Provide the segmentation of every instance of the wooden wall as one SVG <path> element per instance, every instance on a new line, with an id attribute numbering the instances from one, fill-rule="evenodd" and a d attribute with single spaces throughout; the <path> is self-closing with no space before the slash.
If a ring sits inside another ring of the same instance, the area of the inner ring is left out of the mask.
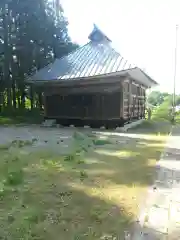
<path id="1" fill-rule="evenodd" d="M 45 92 L 45 116 L 51 118 L 77 119 L 108 120 L 115 119 L 113 120 L 123 119 L 126 121 L 132 119 L 144 118 L 145 114 L 145 92 L 146 88 L 141 84 L 129 79 L 125 79 L 124 81 L 120 81 L 116 83 L 97 84 L 85 86 L 63 87 L 49 87 Z"/>
<path id="2" fill-rule="evenodd" d="M 145 114 L 145 90 L 146 90 L 144 86 L 135 82 L 131 80 L 125 80 L 123 84 L 123 96 L 124 108 L 123 106 L 124 118 L 127 119 L 140 118 L 144 118 Z"/>
<path id="3" fill-rule="evenodd" d="M 45 101 L 46 117 L 63 118 L 92 119 L 100 120 L 104 119 L 108 120 L 109 119 L 120 119 L 120 111 L 121 105 L 120 107 L 121 94 L 119 89 L 115 91 L 109 92 L 105 91 L 105 86 L 100 88 L 99 89 L 97 85 L 95 89 L 89 89 L 89 92 L 84 89 L 79 90 L 75 91 L 70 90 L 62 91 L 62 89 L 53 89 L 49 90 L 45 97 Z"/>

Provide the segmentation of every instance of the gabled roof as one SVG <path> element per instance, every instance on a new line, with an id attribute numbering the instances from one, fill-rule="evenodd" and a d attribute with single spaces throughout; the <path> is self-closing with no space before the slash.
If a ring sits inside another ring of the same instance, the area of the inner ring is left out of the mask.
<path id="1" fill-rule="evenodd" d="M 140 69 L 132 65 L 126 60 L 111 46 L 111 42 L 109 38 L 100 30 L 95 26 L 93 30 L 89 37 L 91 41 L 63 58 L 57 59 L 52 63 L 36 72 L 35 74 L 28 78 L 28 82 L 44 82 L 56 80 L 75 80 L 84 78 L 84 79 L 92 77 L 103 76 L 108 76 L 112 74 L 119 75 L 129 75 L 134 79 L 142 83 L 146 86 L 150 87 L 157 84 L 154 80 L 153 80 L 145 73 Z"/>

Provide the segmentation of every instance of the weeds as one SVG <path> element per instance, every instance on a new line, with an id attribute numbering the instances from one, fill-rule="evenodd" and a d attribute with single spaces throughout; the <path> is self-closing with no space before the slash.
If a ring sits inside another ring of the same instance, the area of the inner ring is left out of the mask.
<path id="1" fill-rule="evenodd" d="M 0 150 L 8 150 L 12 147 L 23 148 L 21 147 L 30 146 L 36 141 L 33 139 L 31 140 L 14 140 L 10 143 L 2 145 L 0 145 Z"/>
<path id="2" fill-rule="evenodd" d="M 3 181 L 1 182 L 0 183 L 0 197 L 3 197 L 5 193 L 5 185 Z"/>
<path id="3" fill-rule="evenodd" d="M 64 161 L 74 161 L 76 157 L 77 156 L 71 154 L 66 156 L 65 155 Z"/>
<path id="4" fill-rule="evenodd" d="M 34 143 L 38 141 L 38 139 L 37 138 L 33 138 L 32 141 L 32 143 Z"/>
<path id="5" fill-rule="evenodd" d="M 88 174 L 84 171 L 80 171 L 80 180 L 82 181 L 88 177 Z"/>
<path id="6" fill-rule="evenodd" d="M 95 139 L 94 141 L 93 139 L 93 144 L 97 146 L 102 146 L 107 144 L 111 144 L 111 142 L 109 140 L 105 139 Z"/>
<path id="7" fill-rule="evenodd" d="M 38 152 L 33 152 L 29 155 L 19 149 L 34 143 L 39 140 L 35 139 L 26 141 L 18 140 L 13 140 L 11 146 L 18 149 L 9 150 L 9 146 L 0 152 L 0 192 L 1 214 L 1 231 L 0 238 L 9 240 L 14 239 L 44 240 L 61 238 L 66 239 L 114 239 L 107 236 L 118 236 L 129 226 L 129 222 L 136 213 L 137 202 L 132 198 L 139 195 L 139 191 L 144 190 L 152 175 L 146 176 L 153 171 L 148 158 L 158 158 L 159 154 L 158 147 L 150 147 L 147 143 L 147 148 L 138 148 L 137 142 L 132 141 L 114 146 L 113 151 L 128 151 L 133 153 L 125 159 L 119 154 L 118 157 L 111 155 L 112 151 L 111 146 L 108 146 L 111 142 L 106 139 L 99 139 L 98 136 L 83 134 L 76 132 L 73 136 L 71 148 L 69 146 L 69 153 L 65 156 L 54 154 L 50 151 L 43 150 Z M 105 152 L 99 153 L 95 151 L 90 151 L 104 145 Z M 60 145 L 63 140 L 58 139 Z M 137 152 L 142 154 L 140 155 L 133 154 Z M 117 144 L 120 138 L 117 138 Z M 134 185 L 132 189 L 132 182 Z"/>
<path id="8" fill-rule="evenodd" d="M 90 213 L 90 217 L 92 218 L 92 220 L 98 223 L 101 223 L 102 219 L 102 209 L 101 211 L 100 207 L 97 206 L 93 208 L 92 209 Z"/>
<path id="9" fill-rule="evenodd" d="M 3 144 L 5 145 L 0 145 L 0 150 L 8 150 L 9 149 L 11 145 L 9 144 Z"/>
<path id="10" fill-rule="evenodd" d="M 20 169 L 14 170 L 9 171 L 6 178 L 6 184 L 9 185 L 17 185 L 22 183 L 23 181 L 23 176 L 24 178 L 23 171 L 20 167 Z"/>
<path id="11" fill-rule="evenodd" d="M 92 145 L 92 140 L 87 136 L 81 133 L 77 132 L 75 132 L 73 136 L 73 153 L 72 153 L 74 157 L 73 158 L 74 161 L 77 157 L 80 158 L 84 157 L 84 153 L 87 153 L 91 147 Z"/>
<path id="12" fill-rule="evenodd" d="M 17 156 L 13 156 L 13 158 L 9 153 L 7 160 L 5 162 L 3 172 L 3 181 L 4 187 L 7 186 L 15 186 L 23 183 L 24 177 L 23 165 L 21 161 Z"/>
<path id="13" fill-rule="evenodd" d="M 78 159 L 77 162 L 77 164 L 82 164 L 86 162 L 82 159 Z"/>

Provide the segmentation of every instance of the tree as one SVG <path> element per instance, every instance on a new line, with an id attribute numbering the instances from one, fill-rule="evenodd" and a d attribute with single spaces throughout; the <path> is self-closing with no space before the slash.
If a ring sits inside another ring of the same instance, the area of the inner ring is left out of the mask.
<path id="1" fill-rule="evenodd" d="M 68 22 L 64 15 L 62 8 L 58 1 L 40 0 L 33 1 L 33 5 L 31 0 L 1 0 L 0 5 L 0 68 L 2 73 L 0 76 L 0 92 L 3 97 L 0 100 L 2 100 L 4 106 L 19 108 L 24 108 L 25 104 L 26 90 L 25 77 L 28 75 L 52 62 L 55 58 L 64 56 L 77 47 L 77 46 L 72 43 L 70 37 L 69 37 L 67 28 Z M 39 103 L 41 103 L 41 91 L 37 94 L 31 90 L 31 101 L 32 99 L 31 107 L 33 107 L 33 99 L 39 97 Z"/>
<path id="2" fill-rule="evenodd" d="M 148 103 L 153 104 L 151 105 L 157 106 L 161 104 L 165 99 L 165 98 L 169 96 L 169 94 L 165 92 L 155 91 L 153 91 L 149 94 L 148 99 Z"/>
<path id="3" fill-rule="evenodd" d="M 178 96 L 180 95 L 176 96 L 176 105 L 180 105 L 180 96 Z"/>

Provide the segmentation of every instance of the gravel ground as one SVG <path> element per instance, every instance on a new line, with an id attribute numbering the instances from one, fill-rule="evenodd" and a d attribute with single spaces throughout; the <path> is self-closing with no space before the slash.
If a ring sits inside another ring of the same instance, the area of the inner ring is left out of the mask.
<path id="1" fill-rule="evenodd" d="M 108 131 L 108 130 L 97 129 L 85 128 L 63 127 L 58 128 L 54 127 L 43 127 L 39 125 L 31 125 L 23 126 L 16 125 L 12 126 L 0 126 L 0 145 L 5 145 L 15 140 L 30 141 L 35 140 L 32 145 L 24 146 L 22 150 L 18 148 L 18 151 L 23 152 L 27 154 L 31 152 L 38 151 L 43 151 L 52 152 L 53 154 L 64 155 L 71 154 L 75 146 L 74 143 L 73 135 L 75 131 L 85 133 L 94 134 L 101 138 L 110 139 L 110 141 L 116 145 L 116 143 L 128 144 L 130 140 L 130 142 L 136 144 L 136 142 L 140 141 L 145 144 L 148 140 L 152 141 L 154 137 L 158 140 L 158 136 L 154 136 L 143 134 L 134 133 L 130 133 L 118 132 L 115 130 Z M 15 151 L 14 147 L 11 147 L 12 151 Z"/>

